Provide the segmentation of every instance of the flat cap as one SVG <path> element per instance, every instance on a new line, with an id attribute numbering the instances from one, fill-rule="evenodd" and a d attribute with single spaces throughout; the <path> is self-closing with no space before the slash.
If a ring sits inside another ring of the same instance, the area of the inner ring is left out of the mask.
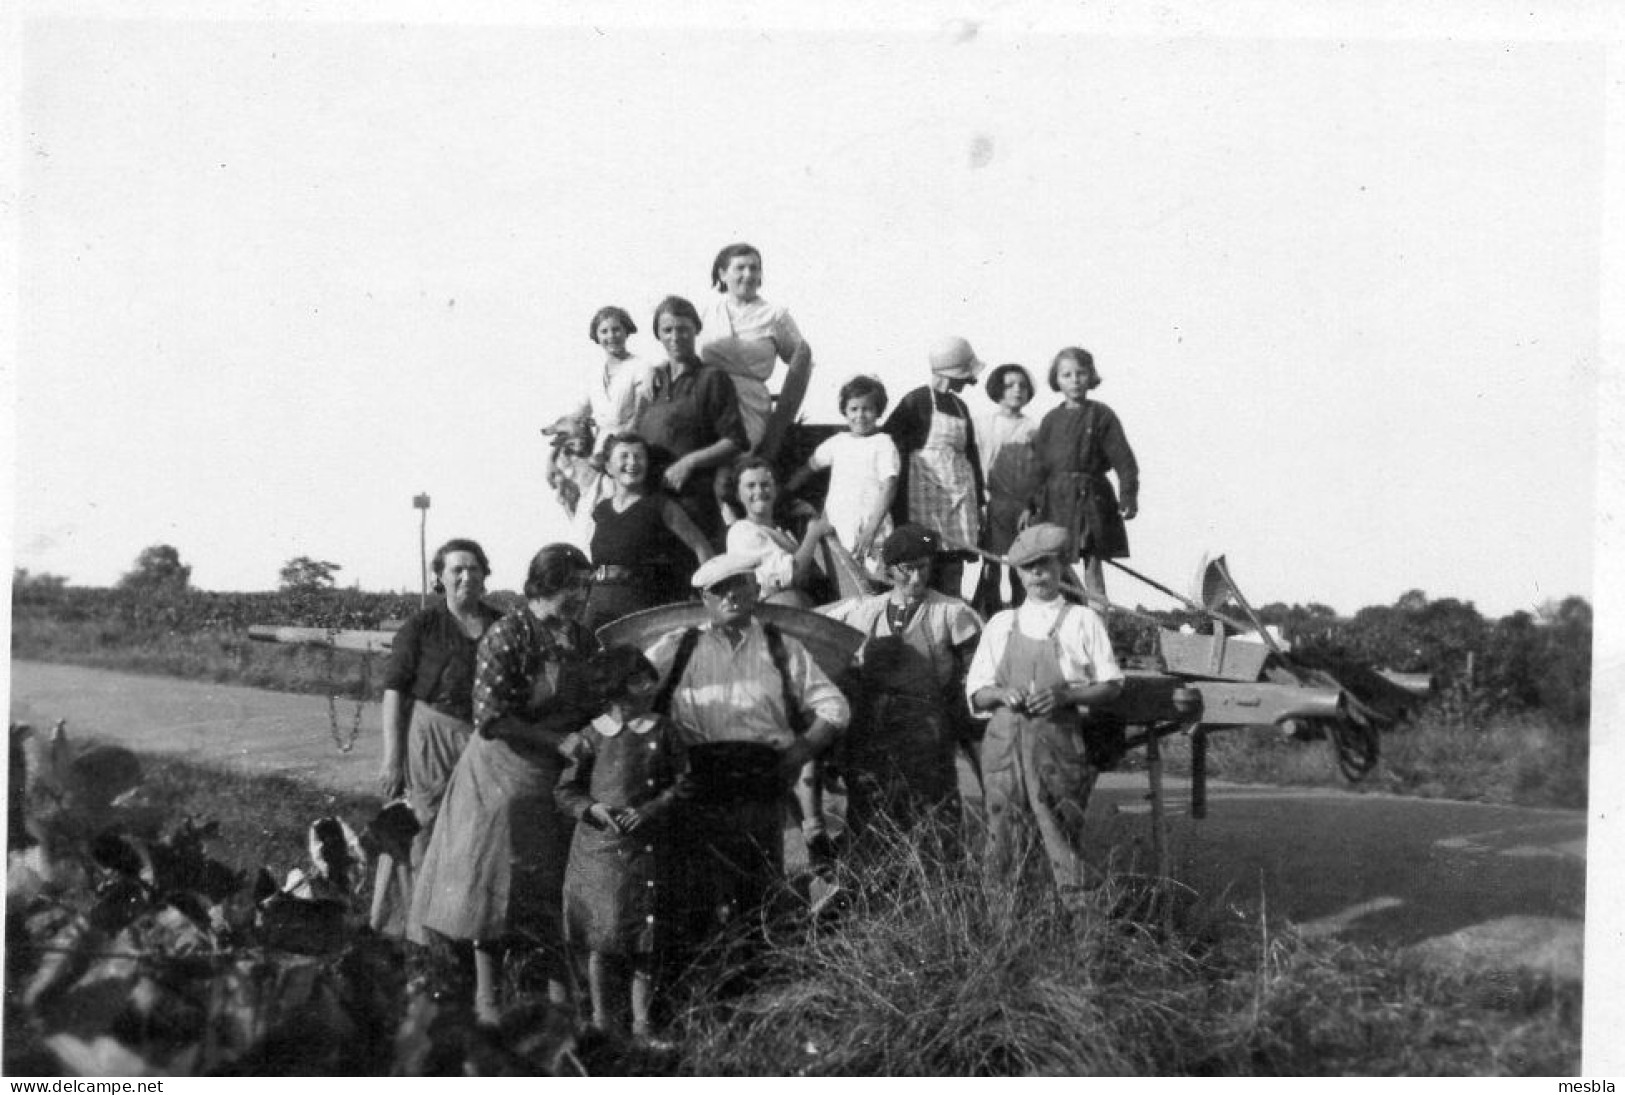
<path id="1" fill-rule="evenodd" d="M 930 560 L 940 548 L 940 539 L 937 533 L 917 524 L 905 524 L 896 528 L 883 543 L 881 553 L 883 563 L 889 566 L 894 564 Z"/>
<path id="2" fill-rule="evenodd" d="M 697 589 L 704 590 L 727 579 L 743 574 L 753 574 L 758 564 L 756 557 L 739 554 L 723 554 L 715 556 L 703 564 L 696 570 L 691 579 L 691 585 Z"/>
<path id="3" fill-rule="evenodd" d="M 1007 560 L 1011 566 L 1026 566 L 1047 556 L 1059 556 L 1066 548 L 1068 536 L 1066 530 L 1057 524 L 1041 523 L 1027 528 L 1016 537 L 1007 554 Z"/>

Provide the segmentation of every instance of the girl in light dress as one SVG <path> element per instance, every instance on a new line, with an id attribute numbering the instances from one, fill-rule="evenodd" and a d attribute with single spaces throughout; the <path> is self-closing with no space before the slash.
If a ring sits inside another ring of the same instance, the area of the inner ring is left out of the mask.
<path id="1" fill-rule="evenodd" d="M 785 488 L 793 495 L 815 473 L 829 468 L 831 476 L 823 510 L 837 539 L 861 566 L 877 577 L 886 573 L 879 550 L 892 529 L 891 515 L 900 468 L 900 456 L 892 438 L 879 430 L 879 420 L 888 402 L 885 387 L 875 376 L 857 376 L 842 386 L 838 398 L 848 429 L 825 440 L 814 451 L 804 467 L 794 474 Z"/>

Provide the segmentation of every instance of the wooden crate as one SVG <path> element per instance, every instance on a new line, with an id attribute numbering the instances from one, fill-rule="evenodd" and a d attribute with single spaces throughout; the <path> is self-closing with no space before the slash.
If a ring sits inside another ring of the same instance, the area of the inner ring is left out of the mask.
<path id="1" fill-rule="evenodd" d="M 1224 634 L 1185 634 L 1168 629 L 1159 629 L 1159 647 L 1168 672 L 1183 675 L 1235 681 L 1257 681 L 1270 650 L 1261 642 L 1240 640 Z"/>

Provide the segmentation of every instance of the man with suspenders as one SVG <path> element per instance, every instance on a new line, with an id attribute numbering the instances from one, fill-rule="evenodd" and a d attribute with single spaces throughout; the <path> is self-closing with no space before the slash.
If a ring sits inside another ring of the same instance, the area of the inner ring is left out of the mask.
<path id="1" fill-rule="evenodd" d="M 697 792 L 683 820 L 684 917 L 694 935 L 761 908 L 783 883 L 783 805 L 786 793 L 806 763 L 824 754 L 850 720 L 848 701 L 798 640 L 755 618 L 759 591 L 753 557 L 723 554 L 698 568 L 691 582 L 701 593 L 709 621 L 703 627 L 669 633 L 646 652 L 663 681 L 655 703 L 690 732 L 689 756 Z"/>
<path id="2" fill-rule="evenodd" d="M 1123 678 L 1103 623 L 1094 610 L 1061 597 L 1062 555 L 1068 545 L 1067 530 L 1055 524 L 1039 524 L 1021 532 L 1006 557 L 1025 587 L 1027 598 L 1021 606 L 995 614 L 985 629 L 966 678 L 965 691 L 974 712 L 993 714 L 982 747 L 982 771 L 989 835 L 986 865 L 990 876 L 1006 881 L 1019 866 L 1022 830 L 1035 823 L 1063 903 L 1078 908 L 1088 887 L 1083 856 L 1085 807 L 1104 760 L 1091 738 L 1109 737 L 1112 718 L 1108 710 L 1121 692 Z"/>

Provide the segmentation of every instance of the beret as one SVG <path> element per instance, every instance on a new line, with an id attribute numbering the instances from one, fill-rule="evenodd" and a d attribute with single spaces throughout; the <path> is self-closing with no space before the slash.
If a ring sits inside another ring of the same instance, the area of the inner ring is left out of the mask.
<path id="1" fill-rule="evenodd" d="M 1046 556 L 1058 556 L 1066 549 L 1068 537 L 1066 530 L 1059 525 L 1044 523 L 1028 527 L 1015 538 L 1006 556 L 1008 563 L 1013 566 L 1026 566 Z"/>
<path id="2" fill-rule="evenodd" d="M 887 537 L 882 546 L 882 562 L 889 566 L 897 563 L 928 560 L 937 553 L 940 543 L 937 533 L 916 524 L 905 524 L 897 528 Z"/>
<path id="3" fill-rule="evenodd" d="M 754 574 L 759 562 L 755 557 L 739 554 L 723 554 L 714 557 L 703 564 L 696 570 L 691 579 L 691 584 L 694 588 L 703 590 L 727 579 L 743 574 Z"/>

